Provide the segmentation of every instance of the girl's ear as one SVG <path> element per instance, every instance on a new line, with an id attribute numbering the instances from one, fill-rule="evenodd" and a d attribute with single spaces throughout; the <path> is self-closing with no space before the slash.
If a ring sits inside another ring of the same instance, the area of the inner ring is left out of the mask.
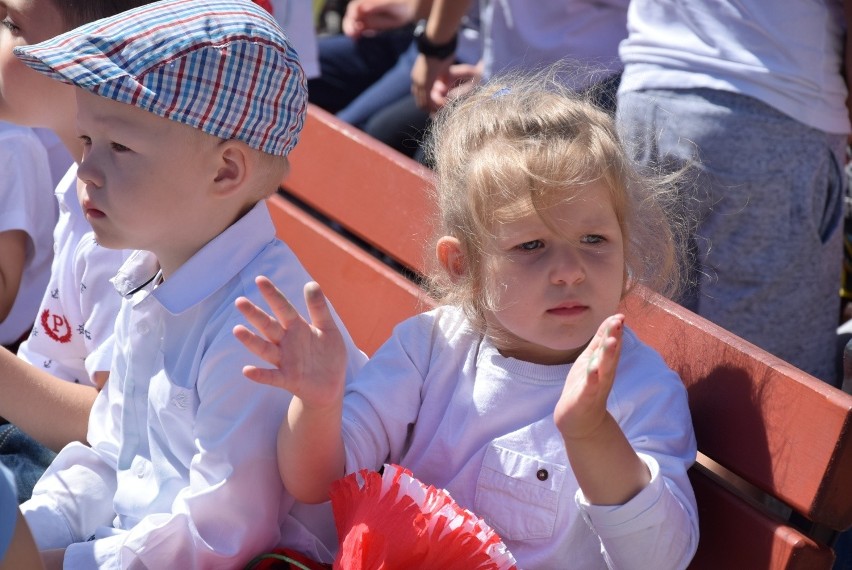
<path id="1" fill-rule="evenodd" d="M 443 236 L 438 241 L 436 247 L 436 254 L 439 262 L 454 283 L 464 278 L 466 270 L 465 257 L 460 242 L 457 238 L 449 236 Z"/>
<path id="2" fill-rule="evenodd" d="M 244 184 L 251 166 L 248 153 L 243 143 L 235 140 L 226 140 L 219 142 L 216 169 L 214 181 L 215 195 L 222 197 L 231 196 L 239 190 Z"/>

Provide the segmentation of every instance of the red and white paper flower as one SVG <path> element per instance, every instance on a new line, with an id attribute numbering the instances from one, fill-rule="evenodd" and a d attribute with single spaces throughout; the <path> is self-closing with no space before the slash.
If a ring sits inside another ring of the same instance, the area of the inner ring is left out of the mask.
<path id="1" fill-rule="evenodd" d="M 445 490 L 424 485 L 405 469 L 396 465 L 385 465 L 383 474 L 365 470 L 350 475 L 336 482 L 330 492 L 340 546 L 333 568 L 341 570 L 413 569 L 508 570 L 517 568 L 515 560 L 498 535 L 483 520 L 457 504 Z"/>

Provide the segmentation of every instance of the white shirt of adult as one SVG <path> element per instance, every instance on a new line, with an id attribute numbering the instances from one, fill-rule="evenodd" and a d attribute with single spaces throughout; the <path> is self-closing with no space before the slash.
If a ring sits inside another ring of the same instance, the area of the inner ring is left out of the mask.
<path id="1" fill-rule="evenodd" d="M 265 365 L 232 336 L 233 326 L 245 321 L 233 303 L 239 295 L 265 305 L 253 279 L 260 274 L 269 276 L 302 314 L 307 315 L 302 290 L 310 278 L 290 248 L 277 238 L 264 201 L 205 246 L 158 287 L 154 285 L 159 266 L 152 253 L 134 252 L 113 281 L 124 298 L 115 328 L 115 355 L 107 387 L 98 395 L 89 421 L 88 446 L 74 442 L 62 450 L 34 489 L 33 499 L 21 505 L 39 548 L 66 548 L 65 569 L 116 568 L 193 568 L 236 567 L 279 543 L 324 560 L 329 555 L 302 523 L 288 514 L 295 501 L 284 491 L 277 465 L 276 439 L 291 396 L 283 390 L 249 381 L 240 372 L 245 364 Z M 347 373 L 350 377 L 367 359 L 344 332 L 349 356 Z"/>
<path id="2" fill-rule="evenodd" d="M 57 218 L 57 205 L 52 196 L 54 185 L 51 180 L 47 151 L 32 129 L 6 123 L 0 123 L 0 169 L 3 181 L 0 185 L 0 232 L 21 231 L 27 235 L 26 257 L 18 291 L 10 311 L 6 318 L 0 322 L 0 344 L 12 344 L 30 330 L 36 317 L 42 296 L 47 287 L 53 255 L 53 241 L 52 234 Z"/>
<path id="3" fill-rule="evenodd" d="M 845 104 L 847 89 L 841 74 L 844 48 L 844 14 L 841 0 L 810 1 L 788 0 L 769 2 L 762 0 L 633 0 L 628 11 L 628 36 L 619 49 L 625 68 L 619 91 L 654 89 L 708 88 L 739 93 L 758 99 L 802 123 L 828 133 L 843 134 L 850 132 L 850 123 Z"/>
<path id="4" fill-rule="evenodd" d="M 577 73 L 564 78 L 573 88 L 581 88 L 620 71 L 623 67 L 617 53 L 619 44 L 627 35 L 626 24 L 628 0 L 600 0 L 592 2 L 585 0 L 494 0 L 480 3 L 483 49 L 484 77 L 489 78 L 498 73 L 512 69 L 534 69 L 565 59 L 580 64 Z"/>
<path id="5" fill-rule="evenodd" d="M 625 505 L 604 507 L 591 505 L 585 500 L 568 463 L 564 442 L 554 422 L 553 412 L 571 365 L 543 366 L 501 356 L 493 344 L 474 331 L 459 309 L 445 306 L 402 322 L 349 386 L 344 399 L 344 436 L 347 472 L 377 468 L 388 461 L 404 466 L 424 483 L 446 489 L 459 504 L 486 520 L 499 534 L 522 568 L 685 568 L 698 543 L 696 500 L 686 474 L 697 454 L 684 384 L 655 351 L 640 342 L 630 330 L 625 329 L 620 362 L 607 407 L 653 475 L 650 484 Z"/>
<path id="6" fill-rule="evenodd" d="M 92 376 L 95 372 L 109 370 L 111 358 L 111 337 L 121 299 L 109 281 L 128 255 L 128 251 L 107 249 L 99 245 L 83 213 L 76 194 L 76 164 L 72 164 L 54 192 L 59 205 L 59 217 L 53 232 L 53 248 L 54 252 L 49 281 L 46 288 L 41 290 L 42 298 L 31 334 L 18 350 L 19 357 L 63 380 L 92 385 Z"/>

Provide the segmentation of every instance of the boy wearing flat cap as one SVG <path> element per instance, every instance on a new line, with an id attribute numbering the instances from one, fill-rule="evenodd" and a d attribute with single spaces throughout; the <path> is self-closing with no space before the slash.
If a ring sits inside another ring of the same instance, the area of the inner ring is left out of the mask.
<path id="1" fill-rule="evenodd" d="M 61 451 L 22 508 L 39 547 L 49 568 L 59 558 L 66 568 L 235 568 L 272 546 L 284 546 L 323 560 L 327 555 L 313 535 L 289 513 L 293 501 L 282 487 L 276 463 L 276 433 L 288 406 L 289 394 L 244 379 L 241 370 L 246 363 L 260 363 L 230 332 L 242 319 L 233 302 L 241 295 L 261 304 L 254 276 L 269 275 L 289 298 L 298 299 L 310 278 L 289 248 L 277 239 L 264 199 L 274 192 L 288 170 L 287 154 L 295 145 L 305 116 L 305 81 L 295 53 L 270 15 L 247 0 L 165 0 L 89 24 L 40 44 L 16 49 L 16 55 L 33 69 L 77 87 L 77 132 L 85 148 L 78 172 L 78 197 L 100 245 L 135 250 L 112 281 L 123 302 L 116 322 L 114 355 L 108 385 L 96 398 L 87 435 L 91 448 L 74 442 Z M 349 375 L 363 364 L 364 358 L 347 335 Z"/>

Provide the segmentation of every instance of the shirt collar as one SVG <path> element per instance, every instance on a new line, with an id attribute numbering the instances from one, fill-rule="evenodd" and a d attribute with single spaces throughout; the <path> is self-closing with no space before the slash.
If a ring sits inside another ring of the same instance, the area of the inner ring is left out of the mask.
<path id="1" fill-rule="evenodd" d="M 263 248 L 275 239 L 275 229 L 265 200 L 261 200 L 247 213 L 208 243 L 172 274 L 169 279 L 150 292 L 171 314 L 179 314 L 202 301 L 221 288 L 255 258 Z M 125 297 L 142 287 L 159 271 L 159 264 L 152 252 L 136 251 L 128 258 L 112 281 L 120 294 Z"/>

